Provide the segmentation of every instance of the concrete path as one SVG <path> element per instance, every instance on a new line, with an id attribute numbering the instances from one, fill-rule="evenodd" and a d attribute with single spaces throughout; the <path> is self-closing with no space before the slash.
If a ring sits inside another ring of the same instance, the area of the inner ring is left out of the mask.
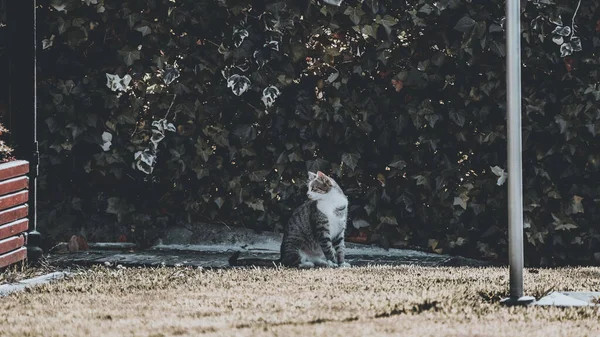
<path id="1" fill-rule="evenodd" d="M 75 253 L 50 254 L 49 262 L 57 266 L 108 264 L 128 266 L 188 266 L 208 268 L 220 268 L 229 267 L 228 259 L 234 252 L 241 251 L 241 258 L 252 258 L 275 259 L 279 258 L 279 247 L 281 240 L 281 234 L 273 233 L 258 233 L 254 231 L 241 228 L 229 228 L 222 226 L 203 226 L 201 234 L 185 228 L 178 228 L 172 229 L 153 247 L 147 250 L 137 251 L 126 245 L 121 246 L 113 244 L 109 247 L 102 244 L 90 245 L 92 250 Z M 376 264 L 395 265 L 448 266 L 484 266 L 490 263 L 471 259 L 422 252 L 414 250 L 394 249 L 387 250 L 375 246 L 347 243 L 347 261 L 353 266 L 363 266 Z"/>

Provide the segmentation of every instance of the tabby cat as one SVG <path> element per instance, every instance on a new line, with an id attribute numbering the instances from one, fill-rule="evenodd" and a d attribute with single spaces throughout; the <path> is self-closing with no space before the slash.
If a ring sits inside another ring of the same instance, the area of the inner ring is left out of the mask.
<path id="1" fill-rule="evenodd" d="M 344 260 L 345 252 L 344 232 L 346 228 L 348 203 L 347 198 L 335 180 L 320 171 L 316 173 L 309 172 L 308 181 L 307 201 L 294 210 L 293 214 L 284 228 L 284 233 L 281 248 L 281 256 L 279 260 L 254 259 L 237 259 L 241 253 L 237 252 L 228 260 L 231 266 L 266 266 L 280 263 L 288 267 L 308 268 L 319 267 L 347 267 L 351 266 Z"/>

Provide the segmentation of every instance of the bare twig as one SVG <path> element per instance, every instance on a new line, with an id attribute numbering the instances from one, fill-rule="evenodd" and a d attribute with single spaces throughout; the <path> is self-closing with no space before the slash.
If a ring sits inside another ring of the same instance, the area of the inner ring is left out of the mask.
<path id="1" fill-rule="evenodd" d="M 572 18 L 571 31 L 571 36 L 573 36 L 575 32 L 575 19 L 581 4 L 581 0 L 579 0 L 578 4 L 576 8 Z"/>
<path id="2" fill-rule="evenodd" d="M 172 101 L 165 115 L 164 119 L 166 119 L 170 112 L 172 107 L 173 107 L 175 100 L 177 96 L 177 94 L 174 94 L 173 100 Z"/>
<path id="3" fill-rule="evenodd" d="M 133 137 L 136 133 L 138 129 L 138 122 L 136 122 L 134 130 L 130 137 L 130 138 L 134 138 Z"/>

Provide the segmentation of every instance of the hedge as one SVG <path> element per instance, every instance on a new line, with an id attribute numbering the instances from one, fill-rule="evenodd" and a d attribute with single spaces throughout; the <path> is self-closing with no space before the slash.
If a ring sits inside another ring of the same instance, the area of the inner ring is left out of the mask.
<path id="1" fill-rule="evenodd" d="M 334 176 L 350 198 L 349 237 L 363 237 L 385 247 L 418 247 L 430 251 L 501 260 L 507 258 L 507 234 L 504 1 L 346 0 L 305 1 L 267 0 L 53 0 L 40 6 L 39 106 L 42 159 L 40 227 L 51 241 L 66 240 L 74 232 L 82 232 L 91 240 L 128 240 L 148 247 L 170 226 L 210 222 L 266 230 L 280 230 L 293 208 L 305 199 L 306 170 L 321 170 Z M 600 260 L 599 210 L 600 146 L 599 74 L 600 12 L 596 1 L 522 0 L 523 151 L 526 258 L 530 266 L 596 262 Z"/>

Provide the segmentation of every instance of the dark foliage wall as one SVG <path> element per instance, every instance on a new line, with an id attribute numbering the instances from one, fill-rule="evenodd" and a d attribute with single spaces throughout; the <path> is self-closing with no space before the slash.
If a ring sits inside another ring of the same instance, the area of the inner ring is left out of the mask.
<path id="1" fill-rule="evenodd" d="M 506 155 L 504 9 L 503 1 L 342 0 L 340 7 L 319 1 L 259 0 L 53 0 L 40 7 L 40 133 L 42 154 L 41 228 L 53 240 L 66 240 L 71 233 L 83 229 L 90 240 L 124 238 L 147 245 L 174 223 L 215 222 L 271 230 L 280 228 L 295 206 L 304 200 L 306 170 L 322 170 L 338 180 L 351 200 L 349 236 L 361 231 L 370 234 L 369 239 L 387 247 L 418 246 L 435 252 L 504 259 L 506 254 Z M 600 156 L 598 152 L 600 125 L 598 59 L 600 16 L 597 1 L 523 0 L 523 143 L 527 261 L 532 264 L 592 263 L 600 259 Z"/>

